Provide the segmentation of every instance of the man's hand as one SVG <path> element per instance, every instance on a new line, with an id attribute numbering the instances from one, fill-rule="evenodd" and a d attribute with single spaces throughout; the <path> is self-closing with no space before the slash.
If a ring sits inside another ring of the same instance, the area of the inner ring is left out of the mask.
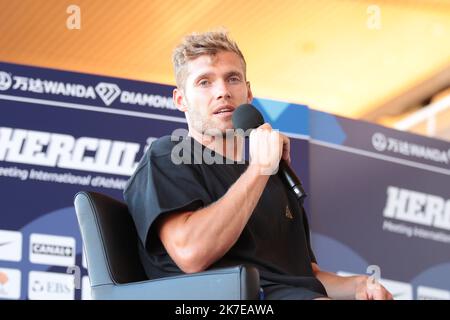
<path id="1" fill-rule="evenodd" d="M 348 276 L 346 277 L 337 275 L 337 274 L 321 270 L 319 266 L 315 263 L 311 264 L 314 274 L 324 286 L 330 298 L 341 300 L 393 300 L 392 294 L 385 289 L 381 284 L 372 277 L 364 275 Z"/>
<path id="2" fill-rule="evenodd" d="M 357 283 L 355 295 L 355 300 L 393 300 L 392 294 L 380 284 L 377 280 L 372 277 L 365 276 L 361 276 Z"/>
<path id="3" fill-rule="evenodd" d="M 277 130 L 273 130 L 270 124 L 266 123 L 253 130 L 250 134 L 250 165 L 258 167 L 260 175 L 270 175 L 275 174 L 278 170 L 279 163 L 281 158 L 290 163 L 290 143 L 288 138 Z"/>

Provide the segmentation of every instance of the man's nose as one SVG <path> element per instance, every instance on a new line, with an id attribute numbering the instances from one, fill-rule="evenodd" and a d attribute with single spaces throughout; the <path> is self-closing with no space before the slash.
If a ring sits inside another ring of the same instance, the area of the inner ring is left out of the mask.
<path id="1" fill-rule="evenodd" d="M 217 99 L 231 98 L 231 94 L 228 85 L 226 81 L 221 80 L 216 82 L 215 91 L 216 100 Z"/>

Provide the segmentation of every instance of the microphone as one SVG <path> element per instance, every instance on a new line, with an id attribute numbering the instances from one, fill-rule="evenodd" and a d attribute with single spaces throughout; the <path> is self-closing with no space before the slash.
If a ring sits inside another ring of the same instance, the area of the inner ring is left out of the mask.
<path id="1" fill-rule="evenodd" d="M 253 105 L 249 104 L 243 104 L 238 107 L 232 114 L 232 122 L 235 129 L 241 129 L 245 131 L 249 129 L 253 129 L 258 127 L 265 123 L 264 119 L 262 115 Z M 292 169 L 287 162 L 283 158 L 280 161 L 278 173 L 283 181 L 287 186 L 295 195 L 298 201 L 300 201 L 303 205 L 304 198 L 307 196 L 303 188 L 300 180 Z"/>

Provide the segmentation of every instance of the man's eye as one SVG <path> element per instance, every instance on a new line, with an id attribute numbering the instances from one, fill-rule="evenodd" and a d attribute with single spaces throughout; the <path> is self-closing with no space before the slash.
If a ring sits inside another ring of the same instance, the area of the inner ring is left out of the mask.
<path id="1" fill-rule="evenodd" d="M 203 87 L 208 85 L 209 83 L 209 81 L 207 80 L 201 80 L 198 84 Z"/>
<path id="2" fill-rule="evenodd" d="M 229 82 L 234 83 L 239 82 L 241 81 L 239 77 L 230 77 L 229 80 Z"/>

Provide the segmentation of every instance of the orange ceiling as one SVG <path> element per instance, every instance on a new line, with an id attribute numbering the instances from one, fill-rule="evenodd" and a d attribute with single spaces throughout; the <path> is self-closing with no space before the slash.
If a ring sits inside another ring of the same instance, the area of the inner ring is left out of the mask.
<path id="1" fill-rule="evenodd" d="M 450 64 L 450 0 L 424 0 L 361 1 L 353 0 L 289 0 L 280 1 L 258 0 L 171 1 L 165 0 L 146 1 L 142 0 L 70 0 L 0 0 L 0 60 L 4 61 L 172 84 L 174 83 L 170 58 L 172 49 L 184 34 L 224 26 L 240 45 L 248 63 L 248 76 L 256 96 L 309 104 L 314 108 L 354 118 L 360 117 L 407 89 L 426 79 Z M 66 29 L 67 6 L 77 4 L 81 10 L 81 30 Z M 380 11 L 380 29 L 370 29 L 367 24 L 375 18 L 368 7 L 374 3 Z"/>

